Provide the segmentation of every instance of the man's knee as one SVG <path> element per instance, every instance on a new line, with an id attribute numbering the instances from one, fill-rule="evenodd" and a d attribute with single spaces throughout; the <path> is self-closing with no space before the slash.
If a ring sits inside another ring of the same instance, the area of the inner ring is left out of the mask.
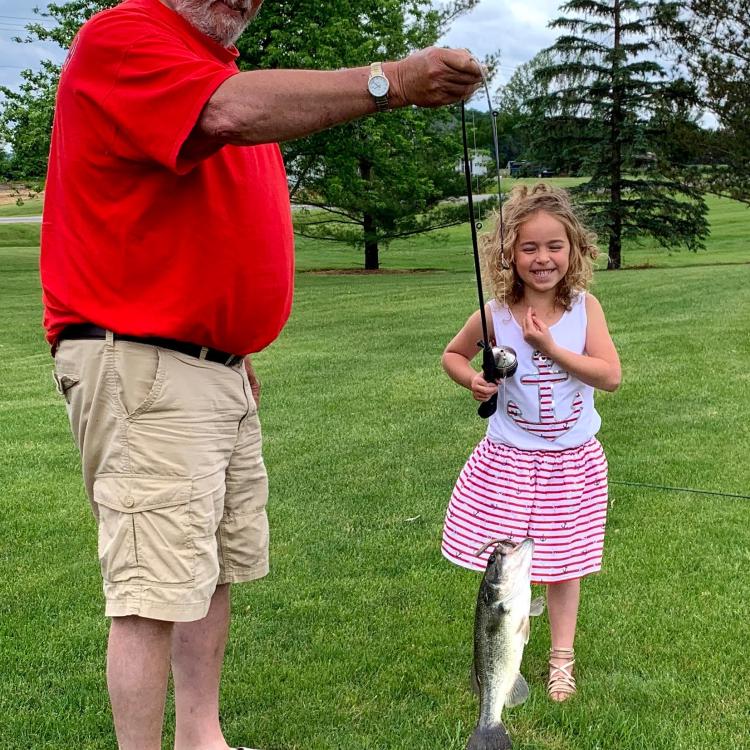
<path id="1" fill-rule="evenodd" d="M 158 639 L 169 638 L 174 626 L 173 622 L 142 617 L 137 615 L 111 617 L 110 637 L 159 640 Z"/>

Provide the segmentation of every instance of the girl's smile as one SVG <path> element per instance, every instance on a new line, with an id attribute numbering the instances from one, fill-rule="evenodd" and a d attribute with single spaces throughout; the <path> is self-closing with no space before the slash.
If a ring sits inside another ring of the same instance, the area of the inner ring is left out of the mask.
<path id="1" fill-rule="evenodd" d="M 569 266 L 570 246 L 565 225 L 552 215 L 539 210 L 519 227 L 514 256 L 514 261 L 518 275 L 524 284 L 537 292 L 552 291 L 565 276 Z"/>

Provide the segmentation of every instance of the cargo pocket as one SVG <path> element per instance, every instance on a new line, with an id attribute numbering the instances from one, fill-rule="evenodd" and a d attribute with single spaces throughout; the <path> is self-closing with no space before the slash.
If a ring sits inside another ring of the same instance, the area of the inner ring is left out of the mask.
<path id="1" fill-rule="evenodd" d="M 98 528 L 98 549 L 103 578 L 109 582 L 121 582 L 136 578 L 162 583 L 185 583 L 193 581 L 195 558 L 190 522 L 191 481 L 173 477 L 118 475 L 100 475 L 95 479 L 93 492 L 99 515 Z"/>

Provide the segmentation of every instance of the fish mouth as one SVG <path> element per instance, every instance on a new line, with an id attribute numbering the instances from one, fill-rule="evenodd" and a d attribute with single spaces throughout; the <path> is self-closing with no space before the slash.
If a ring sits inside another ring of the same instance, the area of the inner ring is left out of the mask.
<path id="1" fill-rule="evenodd" d="M 494 539 L 487 542 L 474 553 L 478 557 L 491 546 L 496 544 L 494 554 L 500 554 L 505 556 L 514 554 L 522 548 L 524 552 L 527 550 L 533 551 L 534 543 L 533 538 L 527 537 L 519 542 L 515 542 L 510 539 Z"/>
<path id="2" fill-rule="evenodd" d="M 532 538 L 528 537 L 515 545 L 510 551 L 506 553 L 506 559 L 511 558 L 514 564 L 517 563 L 519 567 L 527 565 L 530 566 L 534 547 L 534 542 Z"/>
<path id="3" fill-rule="evenodd" d="M 486 549 L 494 544 L 494 549 L 488 557 L 484 578 L 485 583 L 494 589 L 500 592 L 506 589 L 508 593 L 523 581 L 530 580 L 534 540 L 528 537 L 518 542 L 508 539 L 492 539 L 475 553 L 480 556 Z"/>
<path id="4" fill-rule="evenodd" d="M 534 545 L 534 541 L 530 538 L 526 538 L 514 547 L 510 552 L 506 554 L 504 562 L 508 576 L 516 580 L 527 580 L 530 582 Z"/>

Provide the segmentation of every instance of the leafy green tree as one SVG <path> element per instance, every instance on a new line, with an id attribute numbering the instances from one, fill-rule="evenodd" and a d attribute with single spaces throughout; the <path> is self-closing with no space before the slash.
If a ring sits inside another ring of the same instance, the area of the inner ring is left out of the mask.
<path id="1" fill-rule="evenodd" d="M 712 162 L 712 169 L 702 169 L 700 173 L 706 191 L 750 203 L 750 0 L 688 0 L 678 3 L 661 0 L 657 6 L 657 17 L 667 37 L 679 51 L 677 64 L 688 72 L 698 89 L 700 104 L 716 116 L 719 126 L 715 137 L 706 144 L 708 160 Z"/>
<path id="2" fill-rule="evenodd" d="M 299 234 L 335 240 L 364 248 L 366 269 L 379 268 L 379 249 L 395 238 L 456 224 L 466 219 L 466 207 L 444 201 L 463 192 L 463 176 L 456 168 L 462 152 L 455 111 L 409 108 L 367 119 L 282 145 L 290 177 L 293 201 L 322 209 L 311 214 L 300 214 L 296 223 Z M 334 68 L 365 65 L 374 60 L 396 59 L 436 42 L 456 17 L 473 7 L 478 0 L 456 0 L 439 9 L 426 0 L 348 0 L 344 3 L 324 4 L 307 0 L 280 0 L 266 5 L 238 42 L 243 69 L 278 68 Z M 37 102 L 53 103 L 58 69 L 45 63 L 45 76 L 28 73 L 28 87 L 12 112 L 6 109 L 6 138 L 15 152 L 39 174 L 44 174 L 53 107 L 38 108 Z M 31 23 L 28 38 L 54 41 L 67 48 L 80 25 L 95 12 L 115 4 L 114 0 L 73 0 L 67 3 L 50 5 L 42 15 L 58 22 L 53 28 Z M 22 125 L 31 112 L 38 124 L 33 133 Z"/>
<path id="3" fill-rule="evenodd" d="M 509 161 L 518 159 L 522 154 L 524 146 L 523 135 L 519 130 L 518 125 L 520 118 L 515 111 L 506 111 L 498 105 L 495 97 L 495 104 L 493 112 L 470 108 L 466 109 L 467 131 L 468 139 L 470 148 L 485 153 L 490 156 L 494 165 L 495 151 L 492 128 L 492 120 L 494 115 L 498 136 L 499 156 L 501 168 Z M 481 95 L 484 103 L 484 91 Z"/>
<path id="4" fill-rule="evenodd" d="M 17 92 L 6 87 L 0 87 L 4 100 L 0 114 L 0 140 L 11 149 L 11 154 L 1 166 L 5 179 L 34 183 L 42 180 L 46 172 L 50 132 L 54 108 L 54 95 L 60 69 L 48 61 L 44 61 L 39 71 L 24 70 L 21 74 L 22 82 Z"/>
<path id="5" fill-rule="evenodd" d="M 364 248 L 364 268 L 378 269 L 380 249 L 393 239 L 465 221 L 466 206 L 445 204 L 445 199 L 462 194 L 463 176 L 456 168 L 462 152 L 456 111 L 408 108 L 360 120 L 283 145 L 294 202 L 320 209 L 308 215 L 297 215 L 296 230 L 306 236 L 338 241 Z M 280 0 L 267 7 L 248 28 L 239 43 L 243 68 L 331 68 L 362 66 L 376 60 L 399 59 L 416 50 L 434 44 L 454 18 L 475 5 L 477 0 L 458 0 L 446 9 L 438 9 L 428 0 L 348 0 L 344 3 L 321 3 L 314 0 Z"/>
<path id="6" fill-rule="evenodd" d="M 22 83 L 17 91 L 0 86 L 4 99 L 0 104 L 0 138 L 11 150 L 11 155 L 4 164 L 0 165 L 1 173 L 6 179 L 22 181 L 38 187 L 45 179 L 54 111 L 54 103 L 60 67 L 45 59 L 37 72 L 29 69 L 21 71 Z M 116 4 L 118 0 L 75 0 L 62 5 L 50 4 L 45 11 L 34 10 L 40 17 L 40 22 L 33 22 L 27 25 L 27 36 L 18 42 L 52 41 L 67 49 L 81 24 L 92 15 L 102 9 Z M 41 18 L 54 21 L 56 26 L 48 28 L 41 22 Z"/>
<path id="7" fill-rule="evenodd" d="M 539 124 L 550 144 L 570 149 L 571 123 L 579 126 L 574 149 L 582 158 L 581 168 L 592 177 L 576 191 L 597 231 L 608 234 L 609 269 L 621 268 L 622 237 L 650 235 L 666 248 L 681 244 L 693 250 L 700 248 L 708 232 L 705 203 L 700 187 L 684 173 L 678 173 L 659 150 L 664 140 L 656 137 L 654 124 L 666 125 L 669 109 L 663 105 L 676 90 L 653 55 L 655 49 L 653 3 L 636 0 L 569 0 L 560 10 L 571 15 L 558 17 L 550 25 L 565 31 L 547 51 L 553 61 L 535 71 L 537 79 L 547 92 L 533 103 L 545 113 Z M 549 121 L 567 125 L 560 131 L 548 126 Z M 657 112 L 661 120 L 650 121 Z"/>

